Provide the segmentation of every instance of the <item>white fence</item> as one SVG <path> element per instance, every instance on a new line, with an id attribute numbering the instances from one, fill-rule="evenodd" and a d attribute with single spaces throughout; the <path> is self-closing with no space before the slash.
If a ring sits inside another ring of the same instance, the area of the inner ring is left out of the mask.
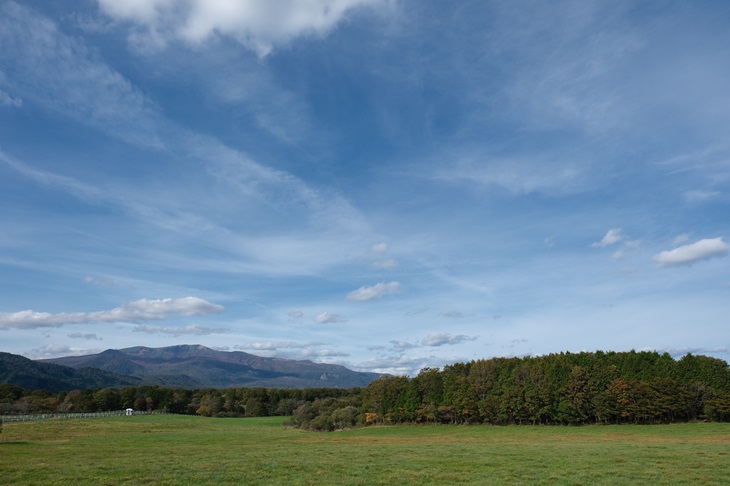
<path id="1" fill-rule="evenodd" d="M 42 414 L 16 415 L 0 415 L 0 421 L 6 423 L 19 422 L 48 419 L 63 419 L 86 418 L 111 417 L 116 416 L 123 416 L 128 415 L 126 410 L 116 410 L 118 411 L 113 411 L 89 413 L 64 413 Z M 132 415 L 168 415 L 169 413 L 165 412 L 151 411 L 153 412 L 135 410 Z"/>

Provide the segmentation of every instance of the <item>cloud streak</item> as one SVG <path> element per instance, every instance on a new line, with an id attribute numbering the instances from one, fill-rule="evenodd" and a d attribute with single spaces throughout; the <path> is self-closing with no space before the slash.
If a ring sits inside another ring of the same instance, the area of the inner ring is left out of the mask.
<path id="1" fill-rule="evenodd" d="M 71 324 L 139 322 L 154 320 L 164 320 L 173 315 L 188 316 L 215 314 L 223 312 L 224 307 L 196 297 L 183 297 L 185 298 L 141 299 L 132 301 L 110 310 L 94 312 L 58 313 L 37 312 L 32 310 L 27 310 L 10 313 L 0 313 L 0 330 L 17 329 L 32 329 L 50 327 L 59 327 Z"/>
<path id="2" fill-rule="evenodd" d="M 204 336 L 214 334 L 221 334 L 230 332 L 230 330 L 225 328 L 212 328 L 204 326 L 192 325 L 184 327 L 168 326 L 161 326 L 139 325 L 134 328 L 133 332 L 141 332 L 151 334 L 169 335 L 175 337 L 186 335 Z"/>
<path id="3" fill-rule="evenodd" d="M 66 345 L 53 344 L 49 344 L 38 348 L 36 348 L 25 354 L 29 357 L 36 359 L 52 358 L 62 356 L 77 356 L 100 353 L 103 350 L 96 348 L 79 348 Z"/>
<path id="4" fill-rule="evenodd" d="M 425 347 L 439 347 L 447 345 L 455 345 L 470 341 L 475 341 L 479 336 L 457 335 L 453 335 L 449 333 L 442 333 L 438 332 L 429 334 L 423 338 L 415 342 L 396 340 L 390 341 L 391 346 L 396 352 L 401 353 L 410 349 Z M 372 348 L 375 349 L 382 349 L 380 348 Z"/>
<path id="5" fill-rule="evenodd" d="M 378 299 L 387 294 L 397 293 L 401 290 L 401 286 L 399 282 L 390 282 L 388 283 L 381 283 L 368 287 L 363 287 L 351 292 L 347 296 L 347 300 L 358 302 L 364 302 Z"/>
<path id="6" fill-rule="evenodd" d="M 457 335 L 453 335 L 449 333 L 434 333 L 428 335 L 420 341 L 423 346 L 436 347 L 447 345 L 454 345 L 469 341 L 475 341 L 479 336 Z"/>
<path id="7" fill-rule="evenodd" d="M 66 335 L 70 338 L 75 339 L 98 340 L 103 340 L 97 334 L 91 333 L 80 333 L 76 332 L 78 333 L 73 333 Z"/>
<path id="8" fill-rule="evenodd" d="M 255 342 L 236 345 L 232 347 L 237 350 L 275 351 L 282 349 L 299 349 L 308 348 L 326 345 L 326 343 L 317 341 L 304 342 L 286 341 L 281 341 L 275 342 L 272 341 L 268 342 Z"/>
<path id="9" fill-rule="evenodd" d="M 322 312 L 317 314 L 313 319 L 315 323 L 321 324 L 342 323 L 348 322 L 346 318 L 336 314 L 331 314 L 327 312 Z"/>

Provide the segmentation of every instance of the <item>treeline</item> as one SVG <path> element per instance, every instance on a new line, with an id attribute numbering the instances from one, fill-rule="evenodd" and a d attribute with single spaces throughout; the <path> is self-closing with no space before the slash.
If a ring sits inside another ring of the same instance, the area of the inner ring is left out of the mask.
<path id="1" fill-rule="evenodd" d="M 426 368 L 413 378 L 384 376 L 361 389 L 282 389 L 248 388 L 187 390 L 154 386 L 125 387 L 120 389 L 79 390 L 55 394 L 44 391 L 28 391 L 13 385 L 0 385 L 0 414 L 91 412 L 129 408 L 216 417 L 291 416 L 290 425 L 312 430 L 330 430 L 377 424 L 570 424 L 667 423 L 699 420 L 730 421 L 730 369 L 724 360 L 689 354 L 678 360 L 655 352 L 599 352 L 590 353 L 563 353 L 537 357 L 491 359 L 452 364 L 441 369 Z"/>
<path id="2" fill-rule="evenodd" d="M 358 395 L 361 389 L 337 389 L 327 388 L 293 389 L 240 388 L 222 389 L 198 389 L 194 390 L 149 386 L 76 390 L 57 393 L 41 390 L 30 391 L 14 385 L 0 384 L 0 415 L 55 413 L 90 413 L 131 408 L 142 411 L 159 411 L 171 413 L 219 417 L 290 416 L 301 405 L 328 398 L 337 399 Z"/>
<path id="3" fill-rule="evenodd" d="M 689 355 L 675 361 L 670 355 L 653 352 L 599 352 L 592 353 L 565 353 L 523 358 L 498 358 L 453 364 L 442 369 L 424 369 L 414 378 L 386 377 L 373 381 L 361 393 L 360 420 L 365 424 L 431 423 L 450 424 L 605 424 L 628 423 L 647 424 L 691 421 L 695 420 L 730 421 L 730 369 L 725 361 L 709 357 Z"/>

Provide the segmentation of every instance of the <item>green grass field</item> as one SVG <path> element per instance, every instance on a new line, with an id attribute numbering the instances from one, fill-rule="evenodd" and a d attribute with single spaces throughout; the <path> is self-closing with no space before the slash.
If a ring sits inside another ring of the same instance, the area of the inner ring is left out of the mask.
<path id="1" fill-rule="evenodd" d="M 706 423 L 648 426 L 530 427 L 448 426 L 377 427 L 330 433 L 313 433 L 282 427 L 283 418 L 220 419 L 178 416 L 139 416 L 91 419 L 50 420 L 5 424 L 0 440 L 0 483 L 7 484 L 108 484 L 248 484 L 352 484 L 416 485 L 431 484 L 654 484 L 727 484 L 730 477 L 730 424 Z"/>

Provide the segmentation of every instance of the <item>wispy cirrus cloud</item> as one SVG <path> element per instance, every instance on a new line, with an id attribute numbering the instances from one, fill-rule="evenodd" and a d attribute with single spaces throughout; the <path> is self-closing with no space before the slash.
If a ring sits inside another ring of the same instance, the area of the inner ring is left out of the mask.
<path id="1" fill-rule="evenodd" d="M 483 156 L 483 149 L 456 149 L 442 157 L 447 160 L 456 159 L 454 163 L 444 164 L 440 160 L 428 175 L 432 179 L 453 184 L 465 184 L 489 187 L 501 187 L 514 194 L 573 192 L 580 182 L 582 175 L 575 164 L 563 157 L 544 155 L 518 155 L 510 157 L 500 156 Z"/>
<path id="2" fill-rule="evenodd" d="M 0 7 L 0 59 L 12 67 L 15 75 L 5 81 L 18 96 L 85 123 L 98 126 L 119 138 L 148 147 L 160 147 L 158 124 L 160 120 L 153 102 L 148 99 L 119 73 L 101 61 L 96 53 L 81 42 L 62 33 L 55 22 L 49 18 L 38 15 L 31 9 L 13 2 L 4 2 Z"/>
<path id="3" fill-rule="evenodd" d="M 189 316 L 215 314 L 223 312 L 224 308 L 218 305 L 197 297 L 183 297 L 185 298 L 141 299 L 132 301 L 110 310 L 93 312 L 57 313 L 38 312 L 31 310 L 20 311 L 12 313 L 0 313 L 0 330 L 17 329 L 32 329 L 50 327 L 59 327 L 71 324 L 137 322 L 156 320 L 164 320 L 172 315 Z"/>
<path id="4" fill-rule="evenodd" d="M 0 61 L 12 67 L 15 77 L 5 81 L 18 95 L 34 103 L 129 144 L 164 157 L 182 157 L 201 162 L 194 170 L 198 179 L 212 185 L 220 198 L 190 196 L 195 187 L 177 178 L 177 171 L 171 170 L 168 177 L 189 189 L 178 193 L 171 189 L 179 184 L 168 184 L 153 188 L 128 183 L 121 179 L 112 182 L 100 176 L 93 182 L 44 169 L 3 155 L 2 160 L 19 173 L 41 184 L 63 190 L 86 203 L 124 210 L 126 216 L 146 225 L 152 224 L 165 231 L 174 231 L 183 236 L 182 242 L 203 239 L 223 252 L 234 253 L 237 264 L 232 266 L 230 260 L 197 259 L 186 264 L 236 272 L 305 273 L 348 257 L 350 247 L 360 242 L 362 234 L 369 231 L 367 222 L 342 194 L 314 187 L 290 173 L 270 167 L 208 135 L 194 132 L 167 118 L 160 107 L 118 71 L 107 64 L 79 38 L 68 36 L 53 20 L 13 1 L 0 4 Z M 256 209 L 278 208 L 269 225 L 280 229 L 277 233 L 258 234 L 238 231 L 246 214 L 232 214 L 227 208 L 233 205 L 251 208 L 249 215 L 256 214 Z M 146 7 L 134 6 L 130 10 L 142 12 Z"/>
<path id="5" fill-rule="evenodd" d="M 663 251 L 654 256 L 654 261 L 663 267 L 690 265 L 699 261 L 722 257 L 726 255 L 730 252 L 730 245 L 724 242 L 722 238 L 718 237 L 719 238 L 703 239 L 691 244 L 681 246 L 671 250 Z"/>

